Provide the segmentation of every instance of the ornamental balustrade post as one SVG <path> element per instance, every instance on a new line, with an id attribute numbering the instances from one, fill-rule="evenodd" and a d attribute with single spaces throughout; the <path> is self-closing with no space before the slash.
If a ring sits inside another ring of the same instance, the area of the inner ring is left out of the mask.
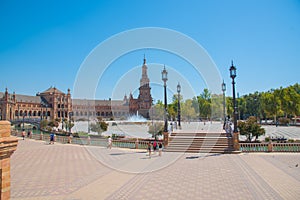
<path id="1" fill-rule="evenodd" d="M 0 193 L 0 199 L 10 199 L 10 158 L 13 153 L 16 149 L 17 147 L 18 139 L 15 137 L 11 136 L 11 126 L 9 121 L 0 121 L 0 178 L 1 176 L 0 184 L 1 188 Z"/>

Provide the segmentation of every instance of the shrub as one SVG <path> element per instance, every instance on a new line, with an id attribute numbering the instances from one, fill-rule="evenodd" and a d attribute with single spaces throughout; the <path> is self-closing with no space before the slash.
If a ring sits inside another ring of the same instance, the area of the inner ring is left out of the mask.
<path id="1" fill-rule="evenodd" d="M 265 137 L 265 142 L 269 142 L 270 140 L 270 138 L 269 137 Z"/>
<path id="2" fill-rule="evenodd" d="M 278 119 L 280 125 L 288 125 L 290 123 L 290 119 L 285 117 L 282 117 Z"/>
<path id="3" fill-rule="evenodd" d="M 112 126 L 117 126 L 117 124 L 118 123 L 114 122 L 113 121 Z"/>
<path id="4" fill-rule="evenodd" d="M 238 126 L 241 135 L 245 135 L 247 137 L 247 141 L 250 142 L 251 142 L 253 137 L 255 137 L 255 140 L 257 140 L 259 136 L 264 135 L 265 133 L 265 129 L 260 126 L 257 122 L 257 121 L 256 117 L 252 116 L 245 121 L 240 121 L 238 122 Z"/>

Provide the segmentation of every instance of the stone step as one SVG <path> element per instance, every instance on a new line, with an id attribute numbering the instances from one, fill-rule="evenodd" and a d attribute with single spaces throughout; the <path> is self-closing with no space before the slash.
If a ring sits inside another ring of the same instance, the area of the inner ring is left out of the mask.
<path id="1" fill-rule="evenodd" d="M 227 134 L 225 133 L 214 133 L 200 132 L 202 133 L 196 132 L 172 132 L 170 136 L 172 137 L 179 136 L 195 137 L 199 137 L 214 136 L 218 137 L 219 136 L 225 136 L 226 138 Z"/>
<path id="2" fill-rule="evenodd" d="M 186 149 L 182 150 L 178 149 L 173 149 L 175 150 L 165 150 L 165 152 L 175 152 L 190 153 L 223 153 L 227 152 L 227 153 L 235 151 L 232 149 Z"/>
<path id="3" fill-rule="evenodd" d="M 176 133 L 172 133 L 170 137 L 169 138 L 169 145 L 165 150 L 165 151 L 172 152 L 181 152 L 198 153 L 202 152 L 209 153 L 229 153 L 233 151 L 233 142 L 231 137 L 227 137 L 226 133 L 208 133 L 196 132 L 192 133 L 190 132 L 186 133 L 182 132 L 178 132 Z"/>

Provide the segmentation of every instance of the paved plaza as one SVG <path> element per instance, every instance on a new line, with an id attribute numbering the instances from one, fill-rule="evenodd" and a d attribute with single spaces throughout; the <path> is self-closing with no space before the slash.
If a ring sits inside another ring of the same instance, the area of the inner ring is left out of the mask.
<path id="1" fill-rule="evenodd" d="M 68 200 L 103 199 L 300 199 L 300 153 L 282 153 L 222 154 L 184 154 L 165 152 L 160 158 L 156 152 L 149 158 L 145 150 L 117 149 L 119 148 L 108 149 L 101 147 L 87 147 L 78 145 L 58 144 L 50 145 L 42 141 L 26 140 L 19 140 L 17 151 L 11 156 L 11 199 L 64 199 Z"/>

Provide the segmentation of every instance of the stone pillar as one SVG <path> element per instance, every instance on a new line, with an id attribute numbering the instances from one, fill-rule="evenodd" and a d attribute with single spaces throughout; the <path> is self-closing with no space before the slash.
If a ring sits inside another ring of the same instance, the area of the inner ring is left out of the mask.
<path id="1" fill-rule="evenodd" d="M 233 132 L 233 143 L 234 151 L 240 151 L 239 138 L 239 132 Z"/>
<path id="2" fill-rule="evenodd" d="M 10 199 L 10 157 L 17 147 L 18 139 L 15 137 L 11 137 L 11 129 L 10 122 L 6 121 L 0 121 L 0 178 L 1 176 L 0 184 L 1 188 L 0 193 L 0 200 L 9 199 Z"/>
<path id="3" fill-rule="evenodd" d="M 268 152 L 272 152 L 273 150 L 273 145 L 271 141 L 269 141 L 268 146 Z"/>
<path id="4" fill-rule="evenodd" d="M 163 137 L 164 135 L 163 139 L 163 143 L 164 147 L 167 147 L 169 142 L 169 133 L 167 132 L 163 132 Z"/>
<path id="5" fill-rule="evenodd" d="M 137 137 L 135 143 L 135 148 L 138 149 L 138 147 L 139 141 Z"/>

